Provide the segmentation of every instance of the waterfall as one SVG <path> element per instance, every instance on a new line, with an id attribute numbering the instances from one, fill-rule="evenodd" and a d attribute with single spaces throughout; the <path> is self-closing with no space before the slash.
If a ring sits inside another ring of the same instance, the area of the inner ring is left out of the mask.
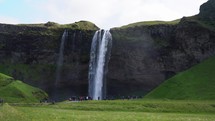
<path id="1" fill-rule="evenodd" d="M 93 98 L 93 100 L 105 99 L 106 87 L 105 77 L 107 72 L 107 66 L 110 56 L 110 52 L 112 44 L 112 36 L 109 30 L 100 30 L 95 33 L 92 41 L 90 57 L 89 72 L 88 79 L 89 77 L 89 96 Z"/>
<path id="2" fill-rule="evenodd" d="M 66 39 L 68 38 L 68 32 L 69 31 L 65 30 L 62 36 L 61 41 L 59 53 L 58 61 L 57 62 L 56 77 L 55 86 L 57 87 L 59 82 L 61 78 L 61 69 L 63 64 L 64 56 L 64 48 L 65 44 L 64 44 Z"/>

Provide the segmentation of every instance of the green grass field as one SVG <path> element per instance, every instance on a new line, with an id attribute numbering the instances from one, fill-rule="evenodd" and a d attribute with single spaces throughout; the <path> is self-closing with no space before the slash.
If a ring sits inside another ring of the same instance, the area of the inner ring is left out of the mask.
<path id="1" fill-rule="evenodd" d="M 95 101 L 73 102 L 66 102 L 58 103 L 53 105 L 45 104 L 4 104 L 4 106 L 0 106 L 0 120 L 9 121 L 62 121 L 122 121 L 154 121 L 156 120 L 163 121 L 215 121 L 215 101 L 187 101 L 153 100 L 129 100 L 131 101 L 123 100 L 118 100 L 116 101 Z"/>

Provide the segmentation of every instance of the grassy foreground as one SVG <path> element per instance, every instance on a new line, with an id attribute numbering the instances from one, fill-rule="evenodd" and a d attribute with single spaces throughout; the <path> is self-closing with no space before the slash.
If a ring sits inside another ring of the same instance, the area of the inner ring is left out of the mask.
<path id="1" fill-rule="evenodd" d="M 30 121 L 28 120 L 35 121 L 60 121 L 58 120 L 67 121 L 126 121 L 149 121 L 153 120 L 166 121 L 211 121 L 215 120 L 215 101 L 185 101 L 151 100 L 133 100 L 129 101 L 125 100 L 121 100 L 117 101 L 95 101 L 73 102 L 66 102 L 58 103 L 53 105 L 45 104 L 4 104 L 4 106 L 0 106 L 0 120 L 9 121 Z"/>

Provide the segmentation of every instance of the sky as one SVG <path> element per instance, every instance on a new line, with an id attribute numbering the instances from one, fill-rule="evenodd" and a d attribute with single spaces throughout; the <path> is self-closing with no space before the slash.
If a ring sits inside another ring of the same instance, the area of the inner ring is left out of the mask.
<path id="1" fill-rule="evenodd" d="M 128 24 L 136 22 L 144 21 L 161 20 L 168 21 L 180 18 L 184 16 L 191 16 L 199 13 L 199 6 L 208 0 L 0 0 L 0 23 L 17 24 L 43 23 L 50 21 L 55 22 L 62 24 L 67 24 L 76 22 L 81 20 L 85 20 L 90 21 L 94 23 L 101 28 L 108 29 L 113 27 L 117 27 Z"/>

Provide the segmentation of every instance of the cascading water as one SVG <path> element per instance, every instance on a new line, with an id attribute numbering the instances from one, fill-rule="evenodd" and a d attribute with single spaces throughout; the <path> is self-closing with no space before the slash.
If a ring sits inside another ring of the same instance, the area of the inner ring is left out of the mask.
<path id="1" fill-rule="evenodd" d="M 109 30 L 100 30 L 95 33 L 92 41 L 90 57 L 89 74 L 89 96 L 93 98 L 93 100 L 98 100 L 103 99 L 105 98 L 106 88 L 105 76 L 107 72 L 107 66 L 110 56 L 110 52 L 112 45 L 112 36 Z M 103 37 L 102 35 L 103 33 Z"/>
<path id="2" fill-rule="evenodd" d="M 64 48 L 65 44 L 64 44 L 66 39 L 68 38 L 68 32 L 69 31 L 65 30 L 62 36 L 61 41 L 60 47 L 58 60 L 57 63 L 56 75 L 55 86 L 57 87 L 59 82 L 61 78 L 61 69 L 63 64 L 64 56 Z"/>

